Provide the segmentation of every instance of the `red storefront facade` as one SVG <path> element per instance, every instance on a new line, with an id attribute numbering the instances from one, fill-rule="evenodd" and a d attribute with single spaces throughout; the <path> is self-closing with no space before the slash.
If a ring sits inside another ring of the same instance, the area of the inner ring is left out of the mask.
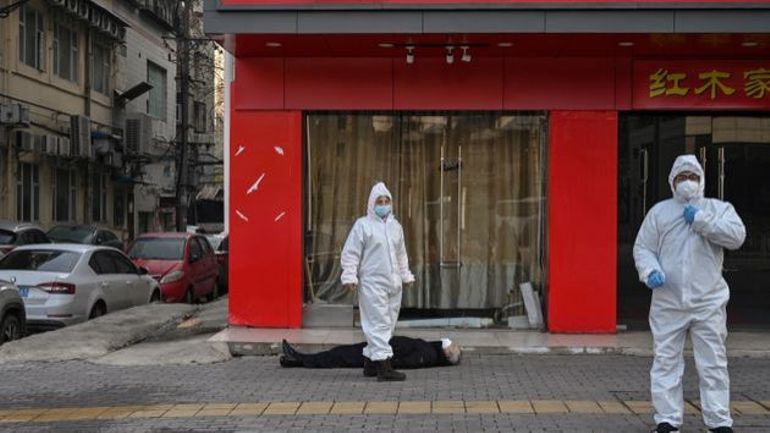
<path id="1" fill-rule="evenodd" d="M 370 113 L 540 112 L 547 118 L 544 223 L 542 256 L 544 305 L 547 329 L 552 332 L 612 333 L 618 324 L 618 180 L 619 118 L 623 113 L 679 111 L 696 112 L 762 113 L 770 110 L 770 60 L 770 4 L 753 2 L 592 2 L 548 1 L 483 3 L 443 1 L 414 3 L 397 1 L 328 3 L 323 1 L 220 0 L 207 3 L 206 26 L 235 57 L 235 79 L 231 86 L 229 162 L 230 297 L 230 324 L 246 326 L 287 328 L 302 327 L 306 269 L 304 245 L 307 220 L 306 115 L 321 112 Z M 458 51 L 456 60 L 447 61 L 448 46 Z M 460 49 L 471 57 L 460 58 Z"/>

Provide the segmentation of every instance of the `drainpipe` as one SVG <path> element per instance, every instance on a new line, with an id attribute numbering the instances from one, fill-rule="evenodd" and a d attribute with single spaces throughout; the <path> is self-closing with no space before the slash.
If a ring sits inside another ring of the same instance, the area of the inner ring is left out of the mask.
<path id="1" fill-rule="evenodd" d="M 88 23 L 86 35 L 85 51 L 86 53 L 83 78 L 84 80 L 84 115 L 91 119 L 91 79 L 92 55 L 93 57 L 92 46 L 93 30 Z M 92 219 L 93 212 L 90 212 L 94 202 L 93 189 L 90 182 L 93 177 L 94 168 L 89 158 L 85 160 L 86 168 L 86 177 L 83 182 L 84 186 L 84 202 L 83 206 L 85 214 L 83 220 L 86 222 L 94 222 Z"/>

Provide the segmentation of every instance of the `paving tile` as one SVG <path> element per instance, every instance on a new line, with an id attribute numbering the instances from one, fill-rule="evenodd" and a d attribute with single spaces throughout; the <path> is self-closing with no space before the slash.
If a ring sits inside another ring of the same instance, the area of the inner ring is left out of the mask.
<path id="1" fill-rule="evenodd" d="M 365 404 L 365 402 L 335 402 L 329 414 L 345 414 L 349 415 L 354 414 L 362 414 Z"/>
<path id="2" fill-rule="evenodd" d="M 314 401 L 310 402 L 303 402 L 295 414 L 299 415 L 307 415 L 328 414 L 330 411 L 334 403 L 327 401 Z"/>
<path id="3" fill-rule="evenodd" d="M 432 413 L 437 414 L 452 414 L 465 413 L 465 405 L 464 401 L 460 400 L 442 400 L 438 401 L 432 401 Z"/>
<path id="4" fill-rule="evenodd" d="M 556 400 L 532 400 L 531 402 L 536 414 L 545 414 L 564 413 L 568 413 L 569 411 L 566 405 L 562 401 Z"/>
<path id="5" fill-rule="evenodd" d="M 268 403 L 242 403 L 237 405 L 235 409 L 230 412 L 230 416 L 257 416 L 261 415 L 268 406 Z"/>
<path id="6" fill-rule="evenodd" d="M 624 404 L 635 414 L 640 415 L 644 415 L 653 414 L 654 410 L 651 403 L 648 401 L 638 401 L 630 400 L 628 401 L 624 401 Z"/>
<path id="7" fill-rule="evenodd" d="M 199 410 L 177 410 L 173 409 L 166 412 L 161 416 L 164 418 L 192 418 L 197 414 Z"/>
<path id="8" fill-rule="evenodd" d="M 466 401 L 465 403 L 466 413 L 479 413 L 484 414 L 495 413 L 499 413 L 500 410 L 496 401 Z"/>
<path id="9" fill-rule="evenodd" d="M 597 404 L 600 406 L 604 413 L 609 414 L 630 414 L 631 412 L 625 405 L 617 401 L 597 401 Z"/>
<path id="10" fill-rule="evenodd" d="M 400 401 L 398 408 L 398 414 L 429 414 L 431 411 L 431 402 L 427 401 Z"/>
<path id="11" fill-rule="evenodd" d="M 364 411 L 365 414 L 396 414 L 398 410 L 398 401 L 370 401 L 366 403 Z"/>
<path id="12" fill-rule="evenodd" d="M 595 401 L 585 400 L 568 400 L 563 402 L 568 408 L 570 413 L 589 414 L 597 414 L 604 413 L 602 409 Z"/>
<path id="13" fill-rule="evenodd" d="M 742 415 L 769 415 L 770 413 L 766 408 L 759 404 L 755 402 L 751 401 L 732 401 L 731 404 L 732 409 Z"/>
<path id="14" fill-rule="evenodd" d="M 517 401 L 509 400 L 499 400 L 498 403 L 501 412 L 505 413 L 524 414 L 534 414 L 534 410 L 531 404 L 528 400 Z"/>
<path id="15" fill-rule="evenodd" d="M 195 414 L 195 417 L 221 417 L 230 415 L 230 413 L 234 410 L 230 408 L 210 409 L 203 408 Z"/>
<path id="16" fill-rule="evenodd" d="M 300 405 L 300 402 L 271 402 L 265 410 L 264 409 L 263 415 L 292 415 L 296 412 Z"/>

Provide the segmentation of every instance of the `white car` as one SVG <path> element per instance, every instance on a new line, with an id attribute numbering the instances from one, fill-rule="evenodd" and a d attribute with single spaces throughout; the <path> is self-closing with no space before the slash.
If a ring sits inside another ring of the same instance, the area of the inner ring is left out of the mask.
<path id="1" fill-rule="evenodd" d="M 54 328 L 82 322 L 111 312 L 161 300 L 159 283 L 148 275 L 146 269 L 138 268 L 119 250 L 109 247 L 73 244 L 39 244 L 17 247 L 0 261 L 0 279 L 15 282 L 24 301 L 28 327 L 38 328 Z"/>

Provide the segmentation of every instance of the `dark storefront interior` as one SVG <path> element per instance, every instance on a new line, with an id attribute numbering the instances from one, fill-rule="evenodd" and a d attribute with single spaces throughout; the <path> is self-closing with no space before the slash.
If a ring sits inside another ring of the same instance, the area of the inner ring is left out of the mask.
<path id="1" fill-rule="evenodd" d="M 728 305 L 728 323 L 732 329 L 763 328 L 770 327 L 770 215 L 770 115 L 721 115 L 707 114 L 624 114 L 619 119 L 618 243 L 618 323 L 633 328 L 646 328 L 651 292 L 638 279 L 632 256 L 632 250 L 635 237 L 645 214 L 656 202 L 671 197 L 671 190 L 667 180 L 670 169 L 677 155 L 687 153 L 697 154 L 706 172 L 706 197 L 720 198 L 733 204 L 747 227 L 747 239 L 739 251 L 725 251 L 724 276 L 731 289 L 731 299 Z"/>

